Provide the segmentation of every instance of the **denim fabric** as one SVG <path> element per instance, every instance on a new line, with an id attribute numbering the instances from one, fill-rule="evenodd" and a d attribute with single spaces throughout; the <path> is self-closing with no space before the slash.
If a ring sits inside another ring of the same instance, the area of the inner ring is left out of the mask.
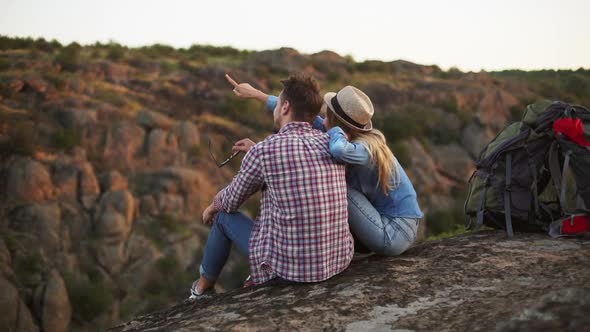
<path id="1" fill-rule="evenodd" d="M 412 218 L 393 217 L 380 214 L 368 200 L 366 196 L 350 187 L 348 189 L 348 200 L 349 224 L 352 232 L 359 241 L 369 249 L 378 254 L 386 256 L 393 256 L 401 254 L 409 248 L 415 241 L 420 219 Z"/>
<path id="2" fill-rule="evenodd" d="M 363 144 L 355 142 L 349 142 L 346 138 L 342 129 L 338 127 L 333 127 L 327 132 L 330 136 L 330 151 L 336 160 L 347 164 L 346 177 L 348 185 L 354 189 L 363 193 L 379 212 L 388 216 L 418 219 L 424 216 L 419 207 L 415 190 L 410 180 L 400 163 L 395 159 L 396 166 L 399 176 L 392 175 L 390 180 L 395 189 L 385 195 L 378 184 L 379 178 L 379 171 L 377 167 L 371 163 L 371 159 L 367 149 Z"/>
<path id="3" fill-rule="evenodd" d="M 219 212 L 209 234 L 206 244 L 204 254 L 200 268 L 200 272 L 201 276 L 212 281 L 217 279 L 228 258 L 232 244 L 233 242 L 241 253 L 247 256 L 249 255 L 249 239 L 253 224 L 253 221 L 241 212 L 229 213 Z"/>

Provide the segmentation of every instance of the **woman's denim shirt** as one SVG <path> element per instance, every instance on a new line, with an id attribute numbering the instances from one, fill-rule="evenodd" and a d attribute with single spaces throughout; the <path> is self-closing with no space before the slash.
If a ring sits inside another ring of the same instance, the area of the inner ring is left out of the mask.
<path id="1" fill-rule="evenodd" d="M 336 160 L 347 164 L 346 178 L 348 186 L 364 194 L 380 214 L 386 215 L 391 217 L 420 218 L 424 216 L 419 207 L 416 193 L 411 182 L 403 168 L 395 158 L 395 160 L 399 174 L 399 178 L 397 182 L 392 173 L 391 180 L 395 188 L 387 194 L 384 193 L 380 185 L 378 185 L 378 168 L 371 163 L 371 159 L 367 149 L 363 144 L 348 141 L 343 131 L 340 127 L 333 127 L 328 132 L 330 139 L 330 152 Z M 313 128 L 326 132 L 326 129 L 323 124 L 323 119 L 319 115 L 313 122 Z M 273 96 L 269 96 L 266 106 L 271 112 L 275 108 L 277 101 L 277 97 Z"/>

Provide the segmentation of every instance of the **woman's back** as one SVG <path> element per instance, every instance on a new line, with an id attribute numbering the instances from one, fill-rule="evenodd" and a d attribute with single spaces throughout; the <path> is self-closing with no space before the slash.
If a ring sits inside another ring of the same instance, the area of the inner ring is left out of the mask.
<path id="1" fill-rule="evenodd" d="M 396 167 L 399 174 L 399 178 L 392 173 L 390 180 L 395 187 L 386 194 L 383 191 L 379 183 L 379 172 L 378 168 L 370 163 L 362 164 L 347 164 L 346 174 L 347 184 L 352 188 L 364 194 L 379 213 L 393 217 L 418 218 L 422 218 L 423 214 L 419 207 L 415 190 L 412 184 L 403 168 L 395 158 Z"/>

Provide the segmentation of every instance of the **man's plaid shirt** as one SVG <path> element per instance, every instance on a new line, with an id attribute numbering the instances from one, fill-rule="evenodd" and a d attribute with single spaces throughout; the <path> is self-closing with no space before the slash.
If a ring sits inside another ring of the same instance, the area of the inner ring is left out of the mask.
<path id="1" fill-rule="evenodd" d="M 255 145 L 244 157 L 240 170 L 229 185 L 215 196 L 214 205 L 219 211 L 234 212 L 250 196 L 257 191 L 262 190 L 261 206 L 250 236 L 249 253 L 252 280 L 256 283 L 262 283 L 276 277 L 299 282 L 315 282 L 327 279 L 344 270 L 349 264 L 353 255 L 353 239 L 349 230 L 347 208 L 347 193 L 344 165 L 335 163 L 329 151 L 329 135 L 312 128 L 310 124 L 303 122 L 292 122 L 287 124 L 276 134 Z"/>

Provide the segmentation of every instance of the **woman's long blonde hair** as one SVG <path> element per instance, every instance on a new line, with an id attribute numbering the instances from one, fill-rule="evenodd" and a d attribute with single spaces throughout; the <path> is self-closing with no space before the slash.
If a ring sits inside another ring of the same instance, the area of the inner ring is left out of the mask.
<path id="1" fill-rule="evenodd" d="M 366 132 L 355 130 L 351 128 L 337 118 L 331 110 L 327 110 L 328 121 L 332 127 L 338 126 L 342 128 L 348 136 L 350 141 L 362 144 L 366 147 L 370 156 L 372 164 L 377 166 L 379 171 L 378 184 L 386 195 L 397 187 L 400 181 L 400 174 L 393 154 L 387 145 L 385 137 L 381 131 L 374 129 Z"/>

